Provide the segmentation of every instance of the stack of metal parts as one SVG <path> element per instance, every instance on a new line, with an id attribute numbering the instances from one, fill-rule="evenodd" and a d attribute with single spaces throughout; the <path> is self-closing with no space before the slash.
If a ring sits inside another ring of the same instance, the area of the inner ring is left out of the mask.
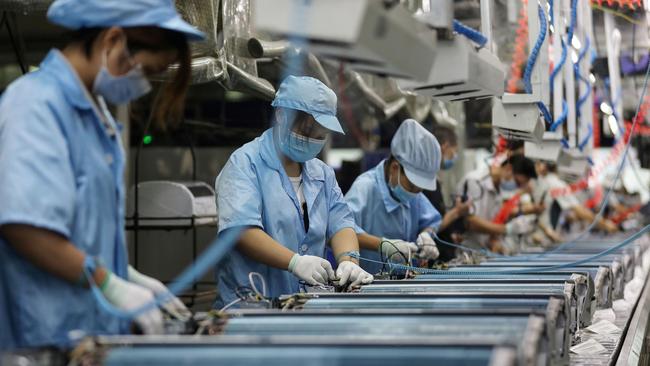
<path id="1" fill-rule="evenodd" d="M 607 364 L 615 361 L 627 340 L 619 334 L 614 338 L 593 333 L 589 327 L 613 314 L 612 324 L 626 330 L 650 267 L 650 238 L 642 237 L 625 248 L 578 265 L 573 263 L 611 248 L 619 238 L 588 239 L 544 253 L 523 253 L 517 256 L 488 258 L 479 265 L 461 265 L 445 271 L 398 280 L 378 280 L 350 294 L 322 291 L 282 296 L 276 304 L 277 309 L 234 309 L 214 315 L 206 336 L 108 337 L 95 340 L 102 351 L 102 361 L 109 365 L 150 364 L 225 364 L 229 365 L 284 364 L 395 365 L 400 364 L 429 365 L 532 365 Z M 590 354 L 571 348 L 587 340 L 598 341 L 605 351 Z M 647 314 L 650 294 L 645 290 L 637 312 Z M 627 309 L 618 304 L 624 300 L 629 303 Z"/>

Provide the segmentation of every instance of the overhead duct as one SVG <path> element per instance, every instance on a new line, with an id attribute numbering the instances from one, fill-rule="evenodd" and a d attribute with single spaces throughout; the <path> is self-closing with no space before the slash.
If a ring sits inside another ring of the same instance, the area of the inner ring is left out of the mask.
<path id="1" fill-rule="evenodd" d="M 307 72 L 324 83 L 326 85 L 331 88 L 332 84 L 319 59 L 313 54 L 296 48 L 292 46 L 286 41 L 266 41 L 253 37 L 248 40 L 247 45 L 248 54 L 252 57 L 257 59 L 266 58 L 276 58 L 282 61 L 286 58 L 300 57 L 305 59 L 307 66 L 307 70 L 299 70 L 303 73 Z M 290 63 L 283 62 L 284 66 L 288 67 Z M 285 70 L 285 73 L 291 73 L 293 70 Z"/>
<path id="2" fill-rule="evenodd" d="M 198 84 L 222 80 L 225 76 L 225 66 L 222 59 L 219 56 L 220 41 L 218 37 L 218 28 L 219 0 L 177 0 L 175 3 L 179 12 L 184 19 L 206 34 L 206 38 L 204 41 L 191 43 L 192 56 L 192 69 L 191 84 Z M 172 66 L 163 78 L 168 79 L 177 68 L 177 66 Z"/>
<path id="3" fill-rule="evenodd" d="M 226 78 L 220 82 L 228 89 L 239 91 L 247 93 L 251 93 L 263 99 L 272 100 L 275 95 L 275 90 L 272 84 L 266 80 L 258 77 L 256 60 L 250 57 L 248 50 L 248 41 L 252 38 L 252 33 L 250 28 L 251 8 L 250 0 L 220 0 L 222 5 L 223 33 L 223 52 L 227 69 Z"/>

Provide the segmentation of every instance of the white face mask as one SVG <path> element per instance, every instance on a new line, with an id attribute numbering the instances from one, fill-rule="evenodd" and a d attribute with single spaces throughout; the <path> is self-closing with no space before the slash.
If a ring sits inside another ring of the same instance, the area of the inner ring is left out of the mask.
<path id="1" fill-rule="evenodd" d="M 151 91 L 151 85 L 145 76 L 140 64 L 135 65 L 127 74 L 120 76 L 115 76 L 110 73 L 107 67 L 107 53 L 104 53 L 101 68 L 95 79 L 93 86 L 93 93 L 100 95 L 110 103 L 118 105 L 127 103 L 137 99 Z M 130 58 L 130 56 L 127 51 L 127 57 Z"/>

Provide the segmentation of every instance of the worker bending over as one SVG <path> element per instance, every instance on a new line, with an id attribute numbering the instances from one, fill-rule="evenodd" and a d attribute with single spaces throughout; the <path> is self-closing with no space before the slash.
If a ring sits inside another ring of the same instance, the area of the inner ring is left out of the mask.
<path id="1" fill-rule="evenodd" d="M 400 125 L 391 142 L 391 154 L 389 158 L 382 161 L 375 167 L 359 176 L 345 196 L 358 226 L 358 235 L 362 257 L 381 262 L 406 258 L 410 255 L 425 259 L 435 259 L 440 254 L 431 235 L 439 226 L 443 218 L 422 193 L 423 190 L 434 190 L 436 186 L 436 175 L 440 168 L 442 156 L 440 146 L 435 137 L 415 120 L 407 119 Z M 361 261 L 362 268 L 371 273 L 376 273 L 382 270 L 382 264 Z"/>
<path id="2" fill-rule="evenodd" d="M 353 216 L 344 200 L 332 169 L 316 157 L 320 153 L 330 132 L 344 133 L 336 116 L 337 98 L 333 91 L 315 78 L 289 76 L 281 84 L 272 105 L 274 109 L 274 126 L 233 153 L 216 180 L 217 205 L 219 218 L 219 233 L 236 229 L 243 229 L 236 248 L 216 268 L 219 292 L 215 307 L 219 308 L 237 300 L 237 288 L 249 285 L 249 273 L 258 272 L 265 280 L 271 297 L 300 292 L 302 282 L 309 285 L 357 285 L 371 282 L 374 278 L 358 266 L 356 259 L 345 254 L 359 251 Z M 324 259 L 326 242 L 330 244 L 339 263 L 336 274 L 328 261 Z"/>
<path id="3" fill-rule="evenodd" d="M 172 2 L 160 0 L 57 0 L 49 7 L 48 20 L 70 30 L 69 40 L 62 49 L 52 49 L 38 69 L 14 81 L 3 94 L 0 106 L 0 349 L 53 346 L 69 348 L 82 336 L 129 333 L 129 323 L 103 310 L 88 287 L 91 282 L 96 283 L 109 303 L 122 310 L 132 310 L 151 303 L 156 295 L 169 296 L 167 288 L 159 281 L 141 274 L 129 266 L 124 231 L 124 158 L 120 125 L 114 120 L 107 106 L 125 104 L 147 94 L 151 89 L 148 79 L 167 70 L 169 65 L 177 63 L 178 68 L 153 110 L 161 123 L 180 120 L 184 109 L 184 96 L 189 84 L 191 61 L 188 41 L 204 39 L 203 34 L 181 19 Z M 161 312 L 154 307 L 134 319 L 145 333 L 160 333 L 164 330 Z M 188 314 L 184 305 L 172 296 L 165 306 L 171 312 Z"/>
<path id="4" fill-rule="evenodd" d="M 535 226 L 535 214 L 540 211 L 539 205 L 524 209 L 519 203 L 519 197 L 531 190 L 531 181 L 537 177 L 534 164 L 531 160 L 520 155 L 513 155 L 501 164 L 492 165 L 488 174 L 477 179 L 468 177 L 462 180 L 458 187 L 458 194 L 465 200 L 471 199 L 472 205 L 470 213 L 467 217 L 468 233 L 463 244 L 476 249 L 485 247 L 496 252 L 505 252 L 502 242 L 503 236 L 514 236 L 526 234 L 532 232 Z"/>

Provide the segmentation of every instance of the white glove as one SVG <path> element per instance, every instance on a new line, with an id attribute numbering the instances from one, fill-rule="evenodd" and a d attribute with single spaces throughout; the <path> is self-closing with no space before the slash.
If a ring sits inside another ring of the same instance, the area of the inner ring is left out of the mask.
<path id="1" fill-rule="evenodd" d="M 509 221 L 506 225 L 506 236 L 520 235 L 529 233 L 533 231 L 535 227 L 534 223 L 536 218 L 535 215 L 523 215 L 515 218 Z"/>
<path id="2" fill-rule="evenodd" d="M 330 279 L 335 279 L 335 274 L 330 263 L 324 259 L 316 256 L 306 255 L 302 256 L 295 254 L 289 263 L 288 270 L 300 279 L 311 285 L 327 285 Z"/>
<path id="3" fill-rule="evenodd" d="M 179 298 L 173 295 L 163 283 L 156 279 L 145 275 L 132 268 L 134 267 L 128 266 L 128 281 L 137 284 L 150 290 L 158 297 L 166 296 L 170 299 L 161 306 L 168 312 L 168 313 L 181 320 L 186 321 L 191 318 L 191 313 Z"/>
<path id="4" fill-rule="evenodd" d="M 372 275 L 368 273 L 356 264 L 350 261 L 344 261 L 339 263 L 336 274 L 339 279 L 339 286 L 343 286 L 350 282 L 349 287 L 354 287 L 363 284 L 367 284 L 371 283 L 375 279 Z"/>
<path id="5" fill-rule="evenodd" d="M 426 232 L 423 232 L 418 235 L 416 242 L 419 250 L 418 256 L 422 259 L 429 260 L 433 260 L 439 257 L 439 251 L 435 242 L 430 233 Z"/>
<path id="6" fill-rule="evenodd" d="M 134 310 L 154 301 L 155 297 L 152 291 L 139 285 L 126 281 L 110 272 L 106 272 L 108 277 L 105 281 L 105 285 L 102 286 L 102 292 L 108 301 L 120 309 L 127 311 Z M 136 317 L 135 321 L 145 334 L 163 334 L 163 318 L 159 308 L 152 308 L 152 309 Z"/>
<path id="7" fill-rule="evenodd" d="M 403 258 L 398 253 L 402 254 L 404 258 L 408 259 L 409 256 L 413 257 L 418 250 L 418 248 L 415 243 L 404 241 L 405 240 L 393 239 L 381 238 L 380 247 L 379 248 L 383 258 L 387 261 L 393 262 L 398 258 Z"/>

